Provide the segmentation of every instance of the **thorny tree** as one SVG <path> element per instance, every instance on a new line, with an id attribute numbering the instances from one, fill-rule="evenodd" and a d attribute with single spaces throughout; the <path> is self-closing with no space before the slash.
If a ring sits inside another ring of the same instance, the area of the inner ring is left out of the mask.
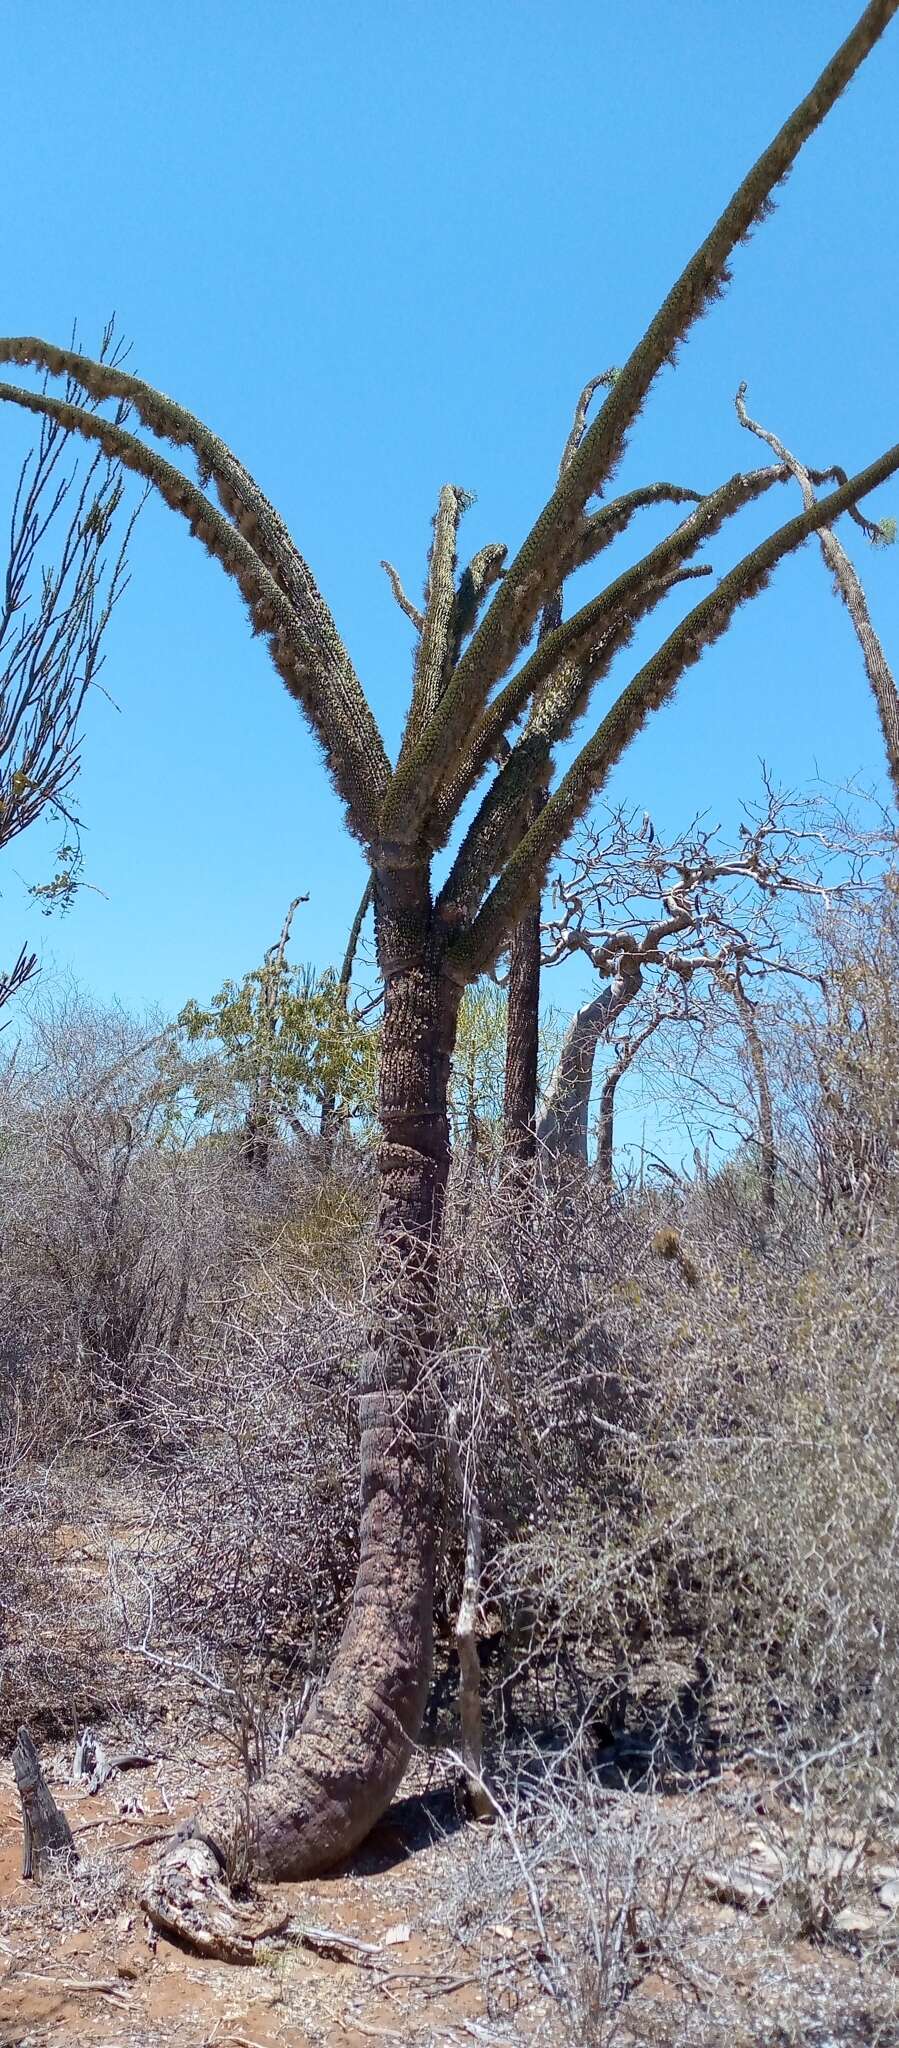
<path id="1" fill-rule="evenodd" d="M 627 359 L 513 560 L 501 544 L 485 547 L 458 573 L 455 546 L 467 495 L 452 484 L 440 491 L 423 608 L 419 614 L 394 583 L 419 632 L 410 707 L 397 765 L 393 766 L 333 618 L 283 523 L 229 448 L 186 410 L 141 381 L 30 337 L 0 342 L 2 360 L 74 378 L 93 399 L 129 402 L 142 426 L 197 458 L 199 487 L 133 433 L 43 392 L 0 384 L 0 398 L 58 420 L 149 480 L 238 584 L 277 669 L 313 727 L 374 878 L 378 959 L 386 990 L 380 1066 L 380 1231 L 385 1269 L 403 1269 L 402 1293 L 375 1333 L 361 1403 L 361 1550 L 350 1618 L 333 1663 L 296 1738 L 268 1781 L 203 1813 L 190 1840 L 167 1849 L 145 1893 L 153 1917 L 200 1947 L 240 1956 L 253 1949 L 216 1881 L 222 1870 L 253 1869 L 271 1878 L 305 1875 L 340 1860 L 364 1838 L 398 1786 L 422 1720 L 430 1670 L 434 1555 L 432 1484 L 435 1426 L 427 1387 L 428 1328 L 448 1167 L 447 1081 L 461 991 L 495 959 L 540 888 L 548 866 L 648 715 L 671 697 L 684 670 L 725 632 L 738 606 L 762 590 L 779 561 L 899 469 L 898 445 L 776 529 L 693 607 L 621 692 L 522 833 L 534 792 L 548 780 L 554 749 L 565 741 L 637 625 L 679 581 L 708 572 L 693 562 L 699 547 L 734 513 L 792 475 L 785 461 L 733 477 L 708 494 L 658 482 L 587 510 L 610 482 L 654 379 L 726 283 L 732 251 L 769 212 L 772 193 L 899 8 L 899 0 L 870 0 L 852 32 L 737 190 Z M 628 526 L 642 506 L 691 501 L 693 507 L 676 530 L 520 659 L 551 596 Z M 486 791 L 436 898 L 431 887 L 431 859 L 447 842 L 467 796 L 488 776 Z"/>
<path id="2" fill-rule="evenodd" d="M 22 464 L 12 505 L 8 555 L 0 595 L 0 850 L 47 812 L 63 826 L 62 865 L 53 881 L 34 891 L 47 904 L 66 900 L 76 885 L 78 861 L 77 822 L 71 807 L 71 792 L 79 770 L 81 718 L 87 694 L 102 668 L 104 633 L 126 582 L 126 552 L 134 515 L 121 531 L 117 517 L 122 498 L 121 465 L 100 449 L 86 465 L 66 468 L 68 434 L 51 412 L 43 417 L 38 442 Z M 0 972 L 0 1008 L 34 976 L 37 956 L 24 946 L 12 968 Z M 116 359 L 111 326 L 103 337 L 101 360 Z M 74 400 L 79 385 L 69 378 L 65 397 Z"/>

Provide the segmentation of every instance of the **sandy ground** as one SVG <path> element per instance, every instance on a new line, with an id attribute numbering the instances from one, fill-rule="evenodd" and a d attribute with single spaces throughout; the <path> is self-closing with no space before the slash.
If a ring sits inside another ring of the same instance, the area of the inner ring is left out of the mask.
<path id="1" fill-rule="evenodd" d="M 91 1798 L 84 1786 L 64 1782 L 71 1756 L 45 1756 L 47 1778 L 71 1825 L 81 1861 L 78 1868 L 36 1884 L 21 1877 L 21 1828 L 17 1796 L 8 1771 L 0 1793 L 0 2040 L 5 2048 L 41 2043 L 206 2044 L 210 2047 L 359 2048 L 370 2040 L 463 2041 L 498 2039 L 487 2018 L 480 1976 L 483 1967 L 498 1982 L 525 1945 L 506 1927 L 473 1949 L 455 1944 L 434 1921 L 432 1908 L 439 1895 L 441 1863 L 457 1854 L 442 1831 L 455 1825 L 450 1794 L 399 1801 L 353 1870 L 315 1883 L 277 1888 L 277 1907 L 314 1931 L 306 1942 L 269 1948 L 251 1970 L 200 1961 L 153 1937 L 133 1896 L 136 1879 L 154 1851 L 145 1836 L 172 1827 L 195 1803 L 197 1776 L 187 1764 L 164 1759 L 148 1769 L 123 1773 Z M 220 1776 L 221 1759 L 208 1750 L 200 1762 L 204 1782 Z"/>
<path id="2" fill-rule="evenodd" d="M 447 1759 L 422 1753 L 397 1800 L 352 1866 L 319 1881 L 260 1893 L 261 1913 L 292 1920 L 290 1938 L 263 1944 L 252 1969 L 202 1961 L 153 1936 L 137 1903 L 137 1881 L 162 1839 L 240 1765 L 234 1741 L 214 1732 L 207 1696 L 128 1650 L 112 1626 L 105 1579 L 110 1520 L 98 1517 L 96 1529 L 57 1528 L 52 1559 L 18 1612 L 24 1639 L 3 1645 L 0 1683 L 0 2048 L 363 2048 L 370 2042 L 515 2048 L 517 2043 L 578 2048 L 882 2048 L 899 2048 L 899 1787 L 873 1788 L 867 1820 L 832 1806 L 807 1811 L 748 1764 L 731 1762 L 706 1781 L 656 1788 L 612 1768 L 590 1780 L 591 1847 L 579 1821 L 532 1827 L 526 1810 L 517 1840 L 464 1818 Z M 78 1861 L 24 1882 L 20 1809 L 9 1760 L 18 1703 L 26 1710 L 49 1783 L 72 1828 Z M 151 1761 L 115 1774 L 94 1794 L 72 1778 L 74 1740 L 58 1740 L 59 1724 L 77 1728 L 90 1701 L 118 1703 L 100 1729 L 107 1755 L 138 1746 Z M 135 1528 L 120 1521 L 115 1535 L 124 1555 L 135 1546 Z"/>

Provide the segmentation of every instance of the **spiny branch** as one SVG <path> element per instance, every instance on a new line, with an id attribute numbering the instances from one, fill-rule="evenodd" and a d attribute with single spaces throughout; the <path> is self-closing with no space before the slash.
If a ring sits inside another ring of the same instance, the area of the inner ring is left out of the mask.
<path id="1" fill-rule="evenodd" d="M 886 752 L 888 771 L 897 803 L 899 799 L 899 694 L 881 642 L 871 619 L 863 586 L 854 565 L 834 532 L 827 526 L 817 532 L 823 558 L 845 603 L 860 646 L 867 676 L 875 699 Z M 745 406 L 746 382 L 740 384 L 735 403 L 741 424 L 768 444 L 798 481 L 807 510 L 815 503 L 813 484 L 819 478 L 789 452 L 779 438 L 750 417 Z M 869 539 L 875 542 L 883 538 L 881 529 L 858 513 L 853 514 Z"/>
<path id="2" fill-rule="evenodd" d="M 322 607 L 324 603 L 312 582 L 311 574 L 279 516 L 256 483 L 223 440 L 187 409 L 139 378 L 110 363 L 93 360 L 74 350 L 61 349 L 36 337 L 0 337 L 0 361 L 35 366 L 54 376 L 64 376 L 85 391 L 97 402 L 112 398 L 132 408 L 148 431 L 175 446 L 189 447 L 196 457 L 201 484 L 214 481 L 225 509 L 287 594 L 297 595 L 290 585 L 306 586 Z"/>
<path id="3" fill-rule="evenodd" d="M 383 558 L 380 565 L 388 576 L 394 597 L 399 607 L 420 635 L 424 624 L 424 614 L 407 596 L 398 573 L 394 566 Z"/>
<path id="4" fill-rule="evenodd" d="M 587 381 L 580 394 L 575 406 L 571 428 L 559 463 L 559 478 L 563 475 L 579 449 L 585 433 L 589 409 L 597 390 L 614 386 L 618 373 L 617 368 L 611 367 Z"/>
<path id="5" fill-rule="evenodd" d="M 505 544 L 488 543 L 474 555 L 459 579 L 456 600 L 453 631 L 453 664 L 458 660 L 462 642 L 473 629 L 488 592 L 504 573 L 504 566 L 508 550 Z"/>
<path id="6" fill-rule="evenodd" d="M 704 494 L 692 489 L 661 481 L 628 492 L 581 521 L 572 551 L 571 569 L 586 565 L 625 531 L 638 511 L 662 503 L 702 503 Z"/>
<path id="7" fill-rule="evenodd" d="M 65 375 L 71 385 L 82 387 L 96 403 L 114 397 L 120 405 L 132 407 L 143 424 L 159 438 L 191 449 L 197 461 L 201 484 L 214 481 L 223 508 L 267 568 L 302 619 L 305 635 L 334 670 L 343 667 L 348 673 L 345 687 L 350 698 L 353 684 L 362 697 L 333 620 L 308 567 L 279 516 L 253 478 L 223 440 L 186 409 L 144 381 L 105 361 L 94 361 L 73 350 L 63 350 L 34 337 L 0 338 L 0 360 L 33 365 L 52 375 Z"/>
<path id="8" fill-rule="evenodd" d="M 545 687 L 526 730 L 511 751 L 487 791 L 457 855 L 438 904 L 453 924 L 463 915 L 473 915 L 488 884 L 515 842 L 516 825 L 531 789 L 547 779 L 551 771 L 553 748 L 566 738 L 586 704 L 595 681 L 607 673 L 617 655 L 630 643 L 638 621 L 659 604 L 676 583 L 713 574 L 711 568 L 703 565 L 668 571 L 666 575 L 647 580 L 627 610 L 615 615 L 595 647 L 583 659 L 564 662 Z"/>
<path id="9" fill-rule="evenodd" d="M 733 568 L 702 603 L 693 609 L 625 689 L 579 755 L 512 857 L 471 925 L 449 948 L 448 967 L 463 982 L 484 971 L 500 950 L 512 926 L 543 881 L 547 867 L 649 715 L 672 696 L 682 675 L 726 630 L 738 606 L 762 591 L 779 561 L 855 502 L 899 471 L 899 445 L 895 445 L 874 463 L 776 531 Z"/>
<path id="10" fill-rule="evenodd" d="M 569 572 L 579 523 L 587 503 L 612 475 L 657 374 L 728 281 L 728 258 L 771 209 L 771 195 L 895 14 L 899 0 L 870 0 L 854 29 L 749 173 L 673 287 L 618 376 L 602 408 L 508 570 L 502 584 L 456 670 L 440 712 L 408 758 L 403 777 L 396 780 L 388 805 L 405 809 L 417 791 L 418 815 L 423 815 L 431 795 L 496 684 L 509 669 L 526 641 L 547 598 Z"/>
<path id="11" fill-rule="evenodd" d="M 685 561 L 731 517 L 773 485 L 788 480 L 787 466 L 780 464 L 747 473 L 738 473 L 698 502 L 695 510 L 674 531 L 556 630 L 544 636 L 536 649 L 482 715 L 459 762 L 437 798 L 429 828 L 433 845 L 444 845 L 460 807 L 491 758 L 497 755 L 503 738 L 550 675 L 566 660 L 578 662 L 585 649 L 606 647 L 605 632 L 613 621 L 639 618 L 670 585 L 670 571 Z M 623 642 L 618 638 L 608 648 L 609 658 L 592 671 L 593 681 L 607 670 Z"/>
<path id="12" fill-rule="evenodd" d="M 293 697 L 300 703 L 320 741 L 337 789 L 345 804 L 352 830 L 367 843 L 375 836 L 378 807 L 391 770 L 376 724 L 357 681 L 340 663 L 327 669 L 327 653 L 307 614 L 299 615 L 252 545 L 181 471 L 116 423 L 41 392 L 29 391 L 0 382 L 0 400 L 58 421 L 64 427 L 100 444 L 107 456 L 148 480 L 168 505 L 183 515 L 193 533 L 236 581 L 247 604 L 255 630 L 266 635 L 273 661 Z"/>
<path id="13" fill-rule="evenodd" d="M 460 517 L 472 501 L 470 495 L 450 483 L 441 489 L 434 524 L 434 536 L 429 557 L 425 610 L 413 683 L 412 699 L 400 756 L 401 761 L 408 755 L 432 717 L 446 689 L 454 652 L 456 541 Z"/>

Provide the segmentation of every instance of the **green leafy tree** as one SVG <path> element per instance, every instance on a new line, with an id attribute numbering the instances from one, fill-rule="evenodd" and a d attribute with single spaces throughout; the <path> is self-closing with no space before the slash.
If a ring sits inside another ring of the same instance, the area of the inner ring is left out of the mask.
<path id="1" fill-rule="evenodd" d="M 497 1158 L 505 1148 L 509 994 L 506 988 L 487 976 L 464 992 L 459 1010 L 449 1095 L 449 1111 L 453 1149 Z M 561 1038 L 558 1016 L 550 1009 L 539 1018 L 536 1039 L 536 1071 L 538 1086 L 548 1081 L 558 1054 Z"/>
<path id="2" fill-rule="evenodd" d="M 891 20 L 899 0 L 869 0 L 852 32 L 741 183 L 629 355 L 514 557 L 490 544 L 460 568 L 456 548 L 468 494 L 453 483 L 439 492 L 423 607 L 410 604 L 393 569 L 390 579 L 417 636 L 410 703 L 398 759 L 394 765 L 334 620 L 286 526 L 233 452 L 193 415 L 143 381 L 28 336 L 0 341 L 0 360 L 75 378 L 92 400 L 129 403 L 140 427 L 196 458 L 199 484 L 127 428 L 41 390 L 0 383 L 0 400 L 58 419 L 149 480 L 238 585 L 277 670 L 313 728 L 373 877 L 378 960 L 385 991 L 379 1065 L 381 1277 L 360 1413 L 361 1507 L 359 1571 L 345 1633 L 302 1726 L 269 1777 L 243 1798 L 224 1796 L 164 1853 L 145 1885 L 146 1906 L 158 1924 L 205 1951 L 249 1959 L 253 1937 L 221 1890 L 221 1871 L 251 1868 L 270 1879 L 304 1876 L 342 1860 L 364 1838 L 396 1790 L 421 1725 L 430 1677 L 435 1554 L 434 1448 L 437 1437 L 428 1354 L 449 1156 L 448 1086 L 461 994 L 492 965 L 540 893 L 548 867 L 648 717 L 673 696 L 684 671 L 725 634 L 738 607 L 763 589 L 781 560 L 899 469 L 898 445 L 776 527 L 678 621 L 620 691 L 557 780 L 551 764 L 635 631 L 676 585 L 712 571 L 695 560 L 700 547 L 743 507 L 795 480 L 784 460 L 734 475 L 710 491 L 658 481 L 601 502 L 656 378 L 728 280 L 731 255 L 770 210 L 772 194 Z M 667 536 L 529 648 L 547 603 L 652 504 L 690 507 Z M 432 888 L 433 854 L 448 843 L 472 792 L 482 792 L 439 889 Z"/>
<path id="3" fill-rule="evenodd" d="M 507 1020 L 507 997 L 494 981 L 486 979 L 465 990 L 460 1006 L 452 1067 L 449 1103 L 453 1147 L 475 1154 L 485 1154 L 496 1149 L 501 1129 Z"/>
<path id="4" fill-rule="evenodd" d="M 374 1117 L 377 1033 L 359 1022 L 345 1000 L 345 992 L 335 973 L 289 963 L 286 952 L 296 901 L 290 908 L 278 943 L 268 950 L 262 963 L 239 981 L 227 980 L 207 1007 L 190 1000 L 177 1021 L 187 1047 L 204 1049 L 203 1057 L 189 1059 L 182 1073 L 201 1117 L 217 1120 L 239 1118 L 243 1127 L 243 1152 L 248 1165 L 263 1176 L 268 1172 L 271 1142 L 281 1126 L 305 1132 L 326 1103 L 342 1106 L 344 1115 L 370 1120 Z"/>

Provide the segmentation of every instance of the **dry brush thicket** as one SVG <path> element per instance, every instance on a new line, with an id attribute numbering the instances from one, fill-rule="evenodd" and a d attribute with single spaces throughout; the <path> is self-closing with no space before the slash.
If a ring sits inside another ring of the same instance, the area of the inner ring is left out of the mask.
<path id="1" fill-rule="evenodd" d="M 899 1758 L 896 1619 L 899 1533 L 899 891 L 889 879 L 880 896 L 822 919 L 818 937 L 825 989 L 765 1023 L 781 1163 L 773 1216 L 750 1150 L 713 1176 L 609 1190 L 592 1175 L 505 1181 L 494 1147 L 464 1154 L 455 1173 L 442 1268 L 439 1342 L 427 1366 L 443 1466 L 438 1655 L 425 1743 L 456 1745 L 454 1637 L 468 1518 L 477 1506 L 483 1551 L 476 1613 L 489 1775 L 503 1818 L 483 1854 L 514 1890 L 525 1867 L 540 1912 L 565 1867 L 582 1903 L 544 1969 L 566 2026 L 602 1995 L 612 2013 L 635 1938 L 621 1903 L 596 1917 L 596 1872 L 637 1853 L 596 1806 L 597 1786 L 683 1788 L 715 1779 L 738 1758 L 800 1809 L 863 1832 L 883 1809 Z M 24 1717 L 60 1735 L 83 1713 L 147 1722 L 167 1697 L 231 1730 L 252 1774 L 284 1740 L 329 1657 L 347 1611 L 357 1559 L 355 1472 L 373 1225 L 371 1163 L 348 1142 L 330 1162 L 312 1142 L 276 1148 L 266 1183 L 245 1169 L 239 1141 L 184 1127 L 165 1091 L 159 1030 L 71 997 L 38 1010 L 3 1074 L 0 1158 L 3 1590 L 0 1617 L 4 1732 Z M 84 1530 L 100 1531 L 108 1562 L 101 1583 L 80 1587 L 65 1561 Z M 664 1926 L 691 1858 L 667 1839 L 637 1859 L 668 1871 Z M 816 1905 L 821 1939 L 838 1912 Z"/>

